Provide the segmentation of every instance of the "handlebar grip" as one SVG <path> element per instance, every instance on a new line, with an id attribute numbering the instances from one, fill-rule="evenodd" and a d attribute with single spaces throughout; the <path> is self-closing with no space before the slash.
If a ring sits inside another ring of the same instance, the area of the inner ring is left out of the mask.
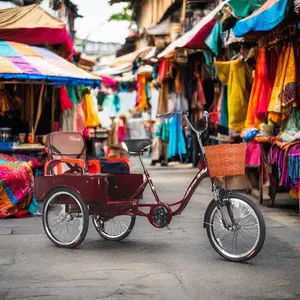
<path id="1" fill-rule="evenodd" d="M 168 113 L 164 114 L 157 114 L 156 117 L 159 118 L 171 118 L 169 117 L 173 116 L 174 113 Z"/>
<path id="2" fill-rule="evenodd" d="M 172 112 L 164 114 L 157 114 L 156 117 L 159 118 L 171 118 L 173 115 L 178 114 L 176 115 L 187 116 L 188 114 L 188 112 L 184 111 L 180 111 L 182 112 Z"/>

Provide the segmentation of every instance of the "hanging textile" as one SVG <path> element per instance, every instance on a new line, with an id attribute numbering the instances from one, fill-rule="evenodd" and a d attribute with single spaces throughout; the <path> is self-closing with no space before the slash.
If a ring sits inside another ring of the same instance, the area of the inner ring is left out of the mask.
<path id="1" fill-rule="evenodd" d="M 164 83 L 163 82 L 169 74 L 170 70 L 170 64 L 169 60 L 165 59 L 164 59 L 160 62 L 158 72 L 158 80 L 160 83 Z"/>
<path id="2" fill-rule="evenodd" d="M 138 110 L 138 111 L 142 112 L 148 108 L 147 94 L 146 89 L 146 83 L 147 85 L 146 79 L 146 75 L 144 74 L 139 74 L 137 80 L 137 102 L 136 107 Z"/>
<path id="3" fill-rule="evenodd" d="M 217 56 L 219 55 L 221 51 L 222 41 L 222 36 L 223 30 L 221 22 L 217 22 L 209 35 L 205 40 L 205 44 L 211 49 L 213 53 Z M 205 57 L 207 58 L 208 53 L 204 52 Z M 208 60 L 206 60 L 206 62 L 209 66 Z"/>
<path id="4" fill-rule="evenodd" d="M 228 96 L 228 125 L 230 130 L 237 131 L 241 131 L 243 130 L 247 114 L 248 102 L 252 81 L 252 71 L 249 65 L 241 59 L 236 60 L 227 62 L 221 62 L 219 61 L 214 64 L 216 64 L 217 74 L 221 82 L 225 83 L 228 88 L 227 92 Z"/>
<path id="5" fill-rule="evenodd" d="M 161 88 L 159 92 L 158 108 L 157 113 L 160 114 L 168 113 L 168 91 L 169 87 L 168 86 L 168 82 L 163 82 L 161 86 Z"/>
<path id="6" fill-rule="evenodd" d="M 244 18 L 248 16 L 255 10 L 260 8 L 266 1 L 267 0 L 230 0 L 228 4 L 231 8 L 235 16 L 239 18 Z"/>
<path id="7" fill-rule="evenodd" d="M 80 103 L 76 105 L 75 122 L 76 122 L 75 131 L 81 134 L 82 134 L 85 128 L 85 124 L 84 113 L 82 105 L 82 103 Z"/>
<path id="8" fill-rule="evenodd" d="M 222 84 L 221 98 L 221 99 L 218 104 L 218 110 L 220 113 L 219 122 L 219 126 L 221 126 L 225 128 L 228 128 L 228 112 L 227 93 L 227 86 L 223 84 Z"/>
<path id="9" fill-rule="evenodd" d="M 85 112 L 85 127 L 97 127 L 100 123 L 97 115 L 93 108 L 93 100 L 91 95 L 89 92 L 85 92 L 84 96 Z"/>
<path id="10" fill-rule="evenodd" d="M 79 102 L 79 98 L 78 100 L 77 95 L 75 91 L 75 88 L 71 86 L 68 86 L 66 89 L 69 97 L 71 100 L 73 104 L 73 105 L 77 105 Z"/>
<path id="11" fill-rule="evenodd" d="M 262 90 L 258 104 L 256 115 L 259 120 L 264 122 L 267 118 L 268 112 L 268 108 L 276 76 L 277 67 L 278 63 L 278 57 L 275 49 L 271 49 L 271 50 L 267 52 L 267 61 L 266 66 L 263 66 L 263 75 L 262 73 L 263 81 L 263 86 Z"/>
<path id="12" fill-rule="evenodd" d="M 66 89 L 66 87 L 61 87 L 60 90 L 60 98 L 61 110 L 64 111 L 73 108 L 73 104 L 71 99 L 70 98 Z"/>
<path id="13" fill-rule="evenodd" d="M 170 158 L 174 157 L 178 155 L 180 156 L 185 155 L 187 154 L 185 141 L 184 139 L 180 117 L 176 114 L 169 120 L 169 122 L 170 134 L 168 148 L 168 157 Z"/>
<path id="14" fill-rule="evenodd" d="M 110 117 L 116 117 L 120 110 L 120 99 L 117 94 L 110 94 L 106 95 L 103 102 L 101 106 L 103 111 Z M 93 108 L 94 106 L 94 101 L 93 103 Z"/>
<path id="15" fill-rule="evenodd" d="M 76 131 L 76 128 L 74 128 L 75 124 L 76 108 L 77 107 L 73 107 L 70 109 L 62 111 L 62 115 L 61 116 L 62 120 L 61 125 L 62 123 L 61 127 L 62 131 L 66 131 L 71 132 Z"/>
<path id="16" fill-rule="evenodd" d="M 288 0 L 267 0 L 260 8 L 255 11 L 249 16 L 237 22 L 233 28 L 233 32 L 236 37 L 244 36 L 246 33 L 253 32 L 270 31 L 281 23 L 286 17 L 290 7 L 291 7 L 292 1 Z M 239 0 L 235 0 L 237 4 L 245 3 Z"/>
<path id="17" fill-rule="evenodd" d="M 152 89 L 151 87 L 151 119 L 153 122 L 156 118 L 158 108 L 159 92 L 157 88 L 153 87 Z"/>
<path id="18" fill-rule="evenodd" d="M 295 59 L 294 48 L 292 44 L 284 45 L 280 55 L 277 69 L 275 81 L 268 109 L 269 113 L 269 120 L 270 120 L 281 125 L 281 121 L 287 118 L 290 112 L 289 104 L 296 101 L 296 63 Z"/>
<path id="19" fill-rule="evenodd" d="M 245 128 L 259 128 L 259 126 L 261 122 L 257 118 L 257 112 L 260 100 L 267 71 L 266 58 L 266 50 L 262 48 L 258 48 L 258 56 L 257 60 L 255 73 L 254 80 L 250 96 L 248 107 L 247 116 L 245 124 Z"/>

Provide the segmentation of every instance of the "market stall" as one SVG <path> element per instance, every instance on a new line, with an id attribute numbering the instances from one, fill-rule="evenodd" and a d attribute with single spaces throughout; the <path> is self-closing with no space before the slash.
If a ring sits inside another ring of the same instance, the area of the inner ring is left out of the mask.
<path id="1" fill-rule="evenodd" d="M 33 189 L 33 176 L 43 174 L 42 169 L 46 135 L 52 131 L 61 130 L 74 130 L 83 133 L 87 122 L 91 122 L 92 117 L 89 113 L 89 87 L 93 88 L 100 85 L 100 79 L 86 72 L 45 48 L 12 42 L 0 41 L 0 139 L 0 149 L 7 154 L 1 156 L 0 169 L 2 173 L 1 191 L 0 217 L 23 216 L 34 200 Z"/>

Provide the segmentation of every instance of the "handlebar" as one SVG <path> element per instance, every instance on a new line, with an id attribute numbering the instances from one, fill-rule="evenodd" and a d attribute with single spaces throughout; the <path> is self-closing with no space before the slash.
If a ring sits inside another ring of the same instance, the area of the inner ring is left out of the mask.
<path id="1" fill-rule="evenodd" d="M 174 116 L 175 115 L 179 115 L 183 117 L 186 121 L 191 129 L 197 134 L 201 134 L 207 130 L 208 126 L 208 122 L 210 115 L 207 111 L 204 111 L 200 120 L 206 119 L 205 120 L 205 129 L 200 131 L 196 130 L 191 123 L 188 118 L 188 112 L 184 111 L 180 111 L 182 112 L 175 112 L 163 114 L 157 114 L 157 118 L 170 118 Z"/>

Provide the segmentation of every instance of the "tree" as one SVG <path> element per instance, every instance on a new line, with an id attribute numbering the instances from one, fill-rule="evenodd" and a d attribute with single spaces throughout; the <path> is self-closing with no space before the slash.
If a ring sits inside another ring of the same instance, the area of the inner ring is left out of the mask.
<path id="1" fill-rule="evenodd" d="M 131 21 L 132 17 L 132 11 L 127 7 L 125 7 L 120 13 L 116 13 L 110 16 L 109 21 Z"/>

